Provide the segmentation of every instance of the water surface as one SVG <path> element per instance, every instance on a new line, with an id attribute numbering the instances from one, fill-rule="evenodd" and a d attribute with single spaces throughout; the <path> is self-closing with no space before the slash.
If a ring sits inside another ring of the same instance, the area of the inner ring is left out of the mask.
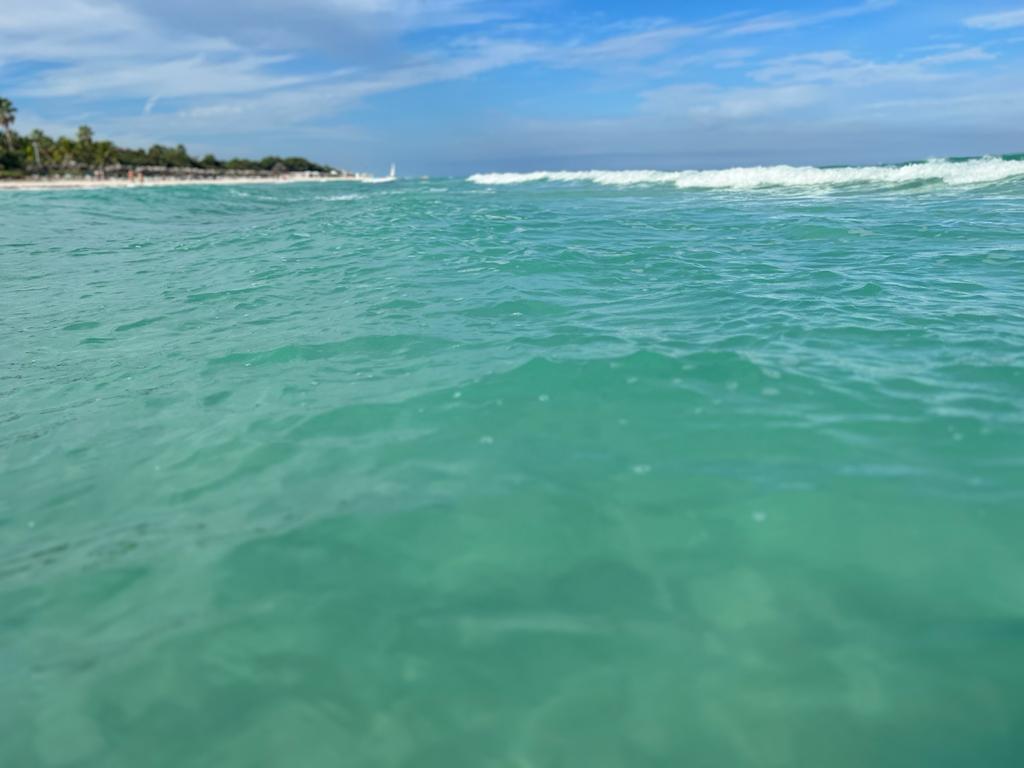
<path id="1" fill-rule="evenodd" d="M 1024 206 L 1024 177 L 856 179 L 755 188 L 680 188 L 674 179 L 576 178 L 442 180 L 0 194 L 0 766 L 356 766 L 418 768 L 1020 766 L 1024 748 Z"/>

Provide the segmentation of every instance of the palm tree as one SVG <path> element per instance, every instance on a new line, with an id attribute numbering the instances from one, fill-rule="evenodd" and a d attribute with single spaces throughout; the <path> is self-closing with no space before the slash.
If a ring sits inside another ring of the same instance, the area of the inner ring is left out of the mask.
<path id="1" fill-rule="evenodd" d="M 80 164 L 84 166 L 92 165 L 94 152 L 93 139 L 93 131 L 89 126 L 83 125 L 78 128 L 77 135 L 77 141 L 74 148 L 74 159 Z"/>
<path id="2" fill-rule="evenodd" d="M 102 177 L 105 173 L 107 162 L 113 153 L 113 144 L 109 141 L 100 141 L 93 144 L 94 149 L 93 154 L 94 167 Z"/>
<path id="3" fill-rule="evenodd" d="M 74 157 L 75 143 L 70 139 L 64 136 L 58 138 L 53 151 L 53 159 L 60 168 L 68 169 L 73 167 L 77 164 Z"/>
<path id="4" fill-rule="evenodd" d="M 0 97 L 0 125 L 3 129 L 5 134 L 7 146 L 9 151 L 13 151 L 13 132 L 10 126 L 14 123 L 17 110 L 9 99 Z"/>
<path id="5" fill-rule="evenodd" d="M 49 161 L 54 142 L 40 129 L 35 129 L 29 134 L 29 139 L 31 143 L 34 165 L 38 169 L 42 169 Z"/>

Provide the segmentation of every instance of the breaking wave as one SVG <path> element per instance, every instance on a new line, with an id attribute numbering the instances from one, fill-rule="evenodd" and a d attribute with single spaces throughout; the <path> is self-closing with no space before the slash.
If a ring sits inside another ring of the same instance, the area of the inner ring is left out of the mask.
<path id="1" fill-rule="evenodd" d="M 674 184 L 677 188 L 752 189 L 764 187 L 800 187 L 860 184 L 880 184 L 893 185 L 927 182 L 937 182 L 955 186 L 990 183 L 1024 175 L 1024 156 L 987 157 L 964 160 L 943 159 L 900 165 L 825 167 L 778 165 L 772 166 L 740 167 L 718 170 L 657 171 L 651 170 L 611 171 L 539 171 L 527 173 L 487 173 L 470 175 L 467 181 L 485 185 L 502 185 L 544 181 L 561 182 L 591 182 L 604 185 Z"/>

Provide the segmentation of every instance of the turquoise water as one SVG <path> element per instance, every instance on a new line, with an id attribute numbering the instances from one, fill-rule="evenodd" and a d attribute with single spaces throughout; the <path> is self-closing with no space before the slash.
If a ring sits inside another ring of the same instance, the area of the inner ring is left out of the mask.
<path id="1" fill-rule="evenodd" d="M 0 766 L 400 766 L 404 768 L 1021 766 L 1024 747 L 1024 177 L 1009 173 L 984 183 L 912 179 L 747 188 L 732 180 L 698 190 L 669 179 L 485 179 L 0 194 Z"/>

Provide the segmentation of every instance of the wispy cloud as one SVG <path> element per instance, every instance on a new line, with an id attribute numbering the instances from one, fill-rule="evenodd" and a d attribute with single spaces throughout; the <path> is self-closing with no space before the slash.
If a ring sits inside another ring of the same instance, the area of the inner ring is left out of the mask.
<path id="1" fill-rule="evenodd" d="M 203 103 L 178 110 L 178 117 L 208 129 L 263 130 L 269 121 L 278 126 L 303 124 L 320 117 L 334 114 L 346 107 L 351 107 L 375 95 L 404 90 L 427 84 L 463 79 L 530 59 L 536 54 L 533 46 L 508 43 L 466 48 L 456 55 L 424 55 L 402 66 L 374 72 L 350 71 L 308 82 L 301 88 L 283 88 L 254 95 L 241 95 L 237 98 L 220 98 L 214 103 Z"/>
<path id="2" fill-rule="evenodd" d="M 581 62 L 588 60 L 642 60 L 665 53 L 675 48 L 681 40 L 697 36 L 707 31 L 704 27 L 689 25 L 665 25 L 626 34 L 614 35 L 587 44 L 573 44 L 565 47 L 566 61 Z"/>
<path id="3" fill-rule="evenodd" d="M 522 44 L 499 41 L 482 50 L 400 54 L 395 62 L 380 61 L 374 66 L 321 68 L 299 61 L 300 53 L 262 52 L 219 36 L 182 34 L 140 11 L 147 3 L 141 0 L 133 10 L 112 0 L 51 0 L 47 13 L 40 13 L 35 0 L 9 0 L 0 16 L 0 62 L 36 62 L 28 74 L 8 83 L 4 90 L 12 96 L 48 99 L 100 100 L 106 98 L 139 99 L 142 113 L 153 113 L 159 103 L 185 99 L 194 102 L 179 111 L 187 115 L 238 114 L 244 101 L 233 103 L 232 98 L 258 94 L 261 100 L 275 99 L 292 102 L 320 99 L 325 93 L 334 96 L 310 109 L 298 109 L 295 114 L 324 113 L 325 106 L 345 104 L 366 95 L 467 76 L 519 60 L 530 50 Z M 316 7 L 322 12 L 377 21 L 385 17 L 404 27 L 422 27 L 434 24 L 464 25 L 495 16 L 476 12 L 477 3 L 466 0 L 300 0 L 294 5 Z M 216 96 L 218 105 L 203 103 Z M 269 3 L 255 1 L 256 9 Z"/>
<path id="4" fill-rule="evenodd" d="M 681 53 L 680 45 L 713 35 L 747 35 L 816 24 L 884 8 L 889 0 L 874 0 L 808 15 L 777 14 L 735 23 L 735 15 L 693 23 L 638 19 L 626 27 L 566 38 L 549 29 L 539 37 L 494 37 L 486 34 L 436 42 L 427 51 L 374 53 L 369 62 L 356 55 L 351 65 L 296 73 L 299 52 L 239 44 L 231 36 L 262 19 L 276 19 L 290 38 L 303 35 L 310 19 L 325 18 L 344 27 L 386 29 L 393 33 L 435 27 L 457 28 L 499 21 L 494 29 L 537 33 L 538 25 L 518 22 L 507 13 L 494 13 L 478 0 L 289 0 L 286 11 L 283 0 L 249 0 L 242 10 L 237 0 L 214 3 L 167 4 L 161 0 L 136 0 L 130 6 L 118 0 L 50 0 L 47 14 L 39 13 L 36 0 L 8 0 L 0 21 L 0 60 L 46 62 L 44 66 L 8 86 L 12 94 L 40 98 L 100 99 L 112 95 L 139 99 L 142 113 L 173 108 L 174 99 L 192 99 L 181 111 L 189 115 L 236 114 L 246 103 L 269 100 L 295 102 L 297 93 L 318 101 L 313 109 L 296 109 L 294 114 L 323 114 L 331 105 L 340 106 L 375 94 L 466 77 L 528 61 L 563 68 L 619 69 L 644 63 L 648 76 L 661 76 L 703 63 L 734 67 L 752 51 L 723 55 L 715 50 Z M 219 104 L 203 103 L 218 96 Z M 188 24 L 181 30 L 186 11 Z"/>
<path id="5" fill-rule="evenodd" d="M 683 117 L 699 122 L 744 120 L 765 115 L 789 111 L 806 106 L 820 100 L 823 91 L 813 85 L 793 85 L 774 87 L 737 87 L 725 88 L 709 84 L 682 84 L 668 86 L 648 91 L 641 95 L 641 112 L 652 115 Z"/>
<path id="6" fill-rule="evenodd" d="M 999 30 L 1020 27 L 1024 27 L 1024 8 L 1015 10 L 972 16 L 963 20 L 966 26 L 977 29 L 990 30 Z"/>
<path id="7" fill-rule="evenodd" d="M 949 65 L 990 60 L 996 56 L 980 47 L 956 49 L 907 60 L 881 61 L 858 58 L 846 51 L 835 50 L 794 55 L 770 60 L 751 72 L 752 78 L 758 81 L 772 83 L 832 83 L 863 87 L 886 83 L 912 83 L 941 80 L 951 76 Z"/>
<path id="8" fill-rule="evenodd" d="M 816 25 L 835 20 L 848 18 L 878 11 L 889 7 L 895 4 L 895 0 L 868 0 L 855 5 L 845 6 L 811 14 L 777 13 L 759 16 L 728 27 L 721 32 L 724 36 L 733 36 L 757 34 L 794 29 Z"/>
<path id="9" fill-rule="evenodd" d="M 135 11 L 110 0 L 48 0 L 44 13 L 36 0 L 5 0 L 3 11 L 0 15 L 0 60 L 63 63 L 105 60 L 151 60 L 186 55 L 221 53 L 238 50 L 236 46 L 224 37 L 209 35 L 169 34 Z"/>
<path id="10" fill-rule="evenodd" d="M 289 61 L 289 56 L 257 56 L 243 55 L 224 60 L 201 54 L 193 56 L 143 64 L 112 70 L 103 63 L 92 62 L 80 66 L 47 70 L 38 77 L 32 87 L 33 95 L 47 98 L 73 96 L 87 93 L 93 97 L 108 95 L 123 96 L 127 95 L 148 96 L 151 100 L 157 98 L 197 97 L 249 93 L 296 86 L 324 79 L 322 75 L 277 75 L 272 70 L 273 66 Z"/>

